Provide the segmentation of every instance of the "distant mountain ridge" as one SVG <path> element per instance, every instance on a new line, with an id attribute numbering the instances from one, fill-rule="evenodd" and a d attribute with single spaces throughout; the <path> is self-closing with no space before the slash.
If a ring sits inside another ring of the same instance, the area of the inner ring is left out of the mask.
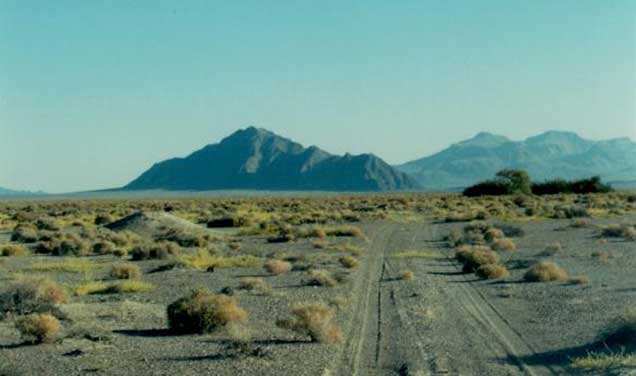
<path id="1" fill-rule="evenodd" d="M 28 196 L 45 195 L 45 193 L 40 191 L 36 192 L 26 191 L 19 191 L 6 188 L 2 187 L 0 187 L 0 197 L 9 197 L 24 196 Z"/>
<path id="2" fill-rule="evenodd" d="M 505 168 L 517 168 L 526 169 L 535 181 L 557 178 L 573 179 L 599 175 L 606 181 L 633 181 L 636 177 L 636 144 L 626 137 L 600 141 L 587 140 L 572 132 L 549 131 L 522 141 L 513 141 L 503 136 L 483 132 L 470 139 L 455 144 L 436 154 L 397 166 L 398 170 L 411 174 L 424 188 L 441 189 L 464 187 L 492 177 L 498 170 Z"/>
<path id="3" fill-rule="evenodd" d="M 416 189 L 419 184 L 406 174 L 398 171 L 376 156 L 371 154 L 335 156 L 313 146 L 306 148 L 300 144 L 263 129 L 250 127 L 238 131 L 223 139 L 220 143 L 208 145 L 184 158 L 174 158 L 157 163 L 123 188 L 127 190 L 155 189 L 178 190 L 210 190 L 233 189 L 273 190 L 374 191 L 387 191 Z"/>

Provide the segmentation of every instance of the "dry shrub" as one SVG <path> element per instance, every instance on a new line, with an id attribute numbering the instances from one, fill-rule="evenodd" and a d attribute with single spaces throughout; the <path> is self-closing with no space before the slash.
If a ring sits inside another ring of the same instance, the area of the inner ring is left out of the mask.
<path id="1" fill-rule="evenodd" d="M 335 322 L 335 309 L 324 304 L 320 303 L 307 304 L 299 305 L 291 309 L 292 319 L 280 320 L 277 322 L 277 326 L 292 330 L 302 335 L 309 336 L 312 342 L 331 343 L 339 343 L 342 339 L 342 332 Z"/>
<path id="2" fill-rule="evenodd" d="M 413 280 L 415 277 L 414 273 L 411 271 L 407 270 L 399 273 L 399 277 L 397 277 L 401 280 Z"/>
<path id="3" fill-rule="evenodd" d="M 71 233 L 61 234 L 57 233 L 48 240 L 39 242 L 35 250 L 37 253 L 48 254 L 59 256 L 82 256 L 88 254 L 89 248 L 85 240 L 81 239 L 78 235 Z"/>
<path id="4" fill-rule="evenodd" d="M 598 339 L 611 349 L 628 349 L 633 351 L 636 347 L 636 310 L 630 309 L 624 314 L 614 319 L 600 335 Z"/>
<path id="5" fill-rule="evenodd" d="M 222 294 L 215 294 L 203 289 L 193 291 L 190 295 L 179 299 L 168 306 L 167 310 L 168 322 L 170 329 L 178 333 L 209 333 L 233 323 L 241 323 L 246 321 L 248 317 L 247 312 L 239 306 L 236 298 Z"/>
<path id="6" fill-rule="evenodd" d="M 129 263 L 120 263 L 112 266 L 110 273 L 110 276 L 117 279 L 131 279 L 136 280 L 141 279 L 142 275 L 141 269 L 137 265 Z"/>
<path id="7" fill-rule="evenodd" d="M 624 228 L 623 236 L 627 239 L 632 241 L 636 241 L 636 227 L 631 226 Z"/>
<path id="8" fill-rule="evenodd" d="M 238 242 L 230 242 L 229 244 L 228 242 L 228 246 L 231 250 L 235 251 L 239 251 L 241 248 L 241 244 Z"/>
<path id="9" fill-rule="evenodd" d="M 477 276 L 483 279 L 506 279 L 510 277 L 510 275 L 507 269 L 504 265 L 498 264 L 487 264 L 479 267 L 476 271 Z"/>
<path id="10" fill-rule="evenodd" d="M 50 311 L 55 311 L 54 305 L 68 302 L 68 297 L 65 291 L 56 283 L 49 279 L 38 277 L 26 277 L 15 282 L 4 289 L 0 295 L 0 318 L 8 313 L 21 314 L 40 313 Z"/>
<path id="11" fill-rule="evenodd" d="M 575 218 L 571 223 L 571 227 L 578 228 L 583 228 L 587 227 L 591 225 L 591 220 L 588 218 Z"/>
<path id="12" fill-rule="evenodd" d="M 44 218 L 39 218 L 35 223 L 36 227 L 40 230 L 54 231 L 58 231 L 60 230 L 60 226 L 58 222 L 53 218 L 47 217 L 42 217 Z"/>
<path id="13" fill-rule="evenodd" d="M 22 256 L 26 254 L 28 249 L 24 246 L 19 244 L 2 244 L 4 245 L 0 245 L 0 256 Z"/>
<path id="14" fill-rule="evenodd" d="M 54 341 L 60 331 L 61 326 L 59 320 L 49 313 L 43 313 L 41 314 L 32 314 L 19 318 L 15 323 L 16 328 L 25 340 L 31 343 L 49 343 Z"/>
<path id="15" fill-rule="evenodd" d="M 556 264 L 552 262 L 539 262 L 530 268 L 524 275 L 524 279 L 529 282 L 539 282 L 562 281 L 569 279 L 568 273 Z"/>
<path id="16" fill-rule="evenodd" d="M 109 214 L 97 214 L 95 218 L 93 223 L 98 226 L 110 224 L 111 223 L 115 221 L 114 217 Z"/>
<path id="17" fill-rule="evenodd" d="M 516 250 L 516 246 L 515 244 L 511 239 L 507 238 L 500 238 L 502 239 L 497 239 L 492 242 L 491 245 L 492 249 L 496 250 L 497 251 L 507 251 L 511 252 Z"/>
<path id="18" fill-rule="evenodd" d="M 316 240 L 312 242 L 313 247 L 317 249 L 324 249 L 329 248 L 330 244 L 329 242 L 322 240 Z"/>
<path id="19" fill-rule="evenodd" d="M 340 263 L 343 267 L 351 269 L 352 268 L 356 268 L 359 264 L 359 262 L 355 257 L 351 256 L 343 256 L 338 259 Z"/>
<path id="20" fill-rule="evenodd" d="M 308 274 L 309 278 L 307 282 L 308 285 L 317 286 L 335 287 L 338 283 L 336 279 L 326 270 L 314 269 L 316 270 L 310 270 Z"/>
<path id="21" fill-rule="evenodd" d="M 24 243 L 34 243 L 39 240 L 39 235 L 35 227 L 31 225 L 24 224 L 20 224 L 15 227 L 12 233 L 11 237 L 11 241 L 14 241 Z"/>
<path id="22" fill-rule="evenodd" d="M 362 238 L 364 237 L 364 233 L 359 227 L 355 226 L 348 225 L 338 226 L 339 227 L 330 228 L 325 231 L 327 236 L 337 236 L 335 237 L 348 236 Z"/>
<path id="23" fill-rule="evenodd" d="M 271 292 L 271 288 L 269 284 L 262 278 L 254 277 L 245 277 L 240 279 L 239 284 L 239 289 L 251 291 L 256 291 L 261 293 L 266 294 Z"/>
<path id="24" fill-rule="evenodd" d="M 497 228 L 489 228 L 484 234 L 484 239 L 489 242 L 493 242 L 494 240 L 504 238 L 505 236 L 504 232 L 501 230 Z"/>
<path id="25" fill-rule="evenodd" d="M 134 247 L 131 252 L 132 260 L 136 261 L 154 259 L 165 259 L 171 256 L 177 255 L 181 252 L 181 248 L 176 243 L 169 241 L 161 241 L 153 244 L 145 244 L 139 245 Z"/>
<path id="26" fill-rule="evenodd" d="M 499 258 L 497 254 L 491 250 L 485 247 L 460 247 L 455 254 L 456 259 L 463 264 L 463 271 L 468 273 L 473 272 L 483 265 L 490 264 L 496 264 L 499 262 Z"/>
<path id="27" fill-rule="evenodd" d="M 93 253 L 101 255 L 108 254 L 114 254 L 116 250 L 116 247 L 114 243 L 109 241 L 98 241 L 92 245 L 92 249 Z"/>
<path id="28" fill-rule="evenodd" d="M 269 273 L 274 275 L 278 275 L 286 273 L 292 270 L 292 264 L 288 262 L 279 260 L 268 260 L 263 264 L 264 269 Z"/>

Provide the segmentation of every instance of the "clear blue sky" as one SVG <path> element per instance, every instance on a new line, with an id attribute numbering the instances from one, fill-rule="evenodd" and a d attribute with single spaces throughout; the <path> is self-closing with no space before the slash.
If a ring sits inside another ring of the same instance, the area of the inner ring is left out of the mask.
<path id="1" fill-rule="evenodd" d="M 315 144 L 332 153 L 372 152 L 395 164 L 427 155 L 484 130 L 519 139 L 550 129 L 571 130 L 592 139 L 626 136 L 636 140 L 636 0 L 572 0 L 308 1 L 55 1 L 1 0 L 0 11 L 0 187 L 61 192 L 122 186 L 155 162 L 170 157 L 184 155 L 250 124 L 263 127 L 308 145 Z"/>

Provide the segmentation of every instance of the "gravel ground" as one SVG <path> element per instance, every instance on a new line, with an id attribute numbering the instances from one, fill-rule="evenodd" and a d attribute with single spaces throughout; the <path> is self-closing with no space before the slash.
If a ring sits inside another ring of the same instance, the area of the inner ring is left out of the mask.
<path id="1" fill-rule="evenodd" d="M 334 288 L 307 286 L 307 272 L 299 270 L 278 276 L 267 276 L 261 267 L 218 269 L 214 272 L 180 269 L 149 273 L 166 261 L 144 261 L 138 263 L 146 273 L 143 279 L 157 287 L 146 293 L 99 295 L 76 297 L 61 307 L 70 319 L 64 322 L 65 339 L 56 343 L 33 346 L 24 345 L 10 320 L 0 321 L 0 373 L 20 375 L 76 375 L 89 373 L 103 375 L 179 375 L 202 374 L 229 375 L 392 375 L 459 374 L 463 375 L 572 374 L 577 372 L 568 367 L 570 357 L 585 354 L 593 345 L 598 334 L 607 323 L 634 305 L 636 294 L 636 243 L 615 239 L 601 243 L 595 227 L 571 228 L 567 219 L 517 223 L 525 230 L 526 236 L 514 239 L 519 250 L 505 257 L 512 276 L 504 281 L 480 281 L 471 274 L 462 274 L 452 257 L 452 252 L 441 239 L 452 229 L 463 224 L 377 222 L 361 224 L 369 240 L 329 239 L 340 243 L 352 242 L 364 248 L 361 265 L 351 272 L 338 264 L 339 251 L 315 249 L 307 238 L 292 243 L 270 244 L 258 237 L 244 238 L 240 252 L 266 256 L 275 251 L 306 257 L 304 262 L 343 276 L 344 281 Z M 166 331 L 165 309 L 168 304 L 200 286 L 216 291 L 226 287 L 237 288 L 240 277 L 261 276 L 274 288 L 269 296 L 235 289 L 236 295 L 250 316 L 249 325 L 258 356 L 235 356 L 227 350 L 227 334 L 175 336 Z M 337 345 L 316 344 L 292 332 L 275 327 L 276 320 L 287 317 L 291 305 L 300 302 L 330 302 L 336 298 L 347 302 L 338 310 L 337 318 L 344 331 L 344 341 Z M 529 264 L 544 259 L 555 261 L 572 275 L 586 275 L 590 282 L 579 286 L 568 282 L 524 283 L 522 277 Z M 12 279 L 15 272 L 31 273 L 28 268 L 34 261 L 57 261 L 57 257 L 4 258 L 0 266 L 0 283 L 5 284 Z M 437 258 L 395 258 L 398 252 L 424 249 L 439 253 Z M 50 275 L 62 284 L 70 286 L 80 283 L 85 275 L 58 272 Z M 106 279 L 111 257 L 101 256 L 90 258 L 105 265 L 90 278 Z M 540 256 L 547 245 L 557 241 L 563 245 L 563 250 L 550 257 Z M 594 224 L 636 222 L 636 217 L 593 219 Z M 408 269 L 414 273 L 414 280 L 399 280 L 401 272 Z M 611 256 L 605 261 L 591 255 L 598 251 L 606 251 Z"/>

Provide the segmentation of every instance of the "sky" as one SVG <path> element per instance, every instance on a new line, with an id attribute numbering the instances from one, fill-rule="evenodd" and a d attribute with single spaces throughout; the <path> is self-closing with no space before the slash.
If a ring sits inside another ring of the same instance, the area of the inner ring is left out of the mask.
<path id="1" fill-rule="evenodd" d="M 228 1 L 65 1 L 1 0 L 0 5 L 0 186 L 13 189 L 69 192 L 123 186 L 157 161 L 190 153 L 249 125 L 265 128 L 308 146 L 313 144 L 335 154 L 371 152 L 395 164 L 429 155 L 484 130 L 519 140 L 551 129 L 575 131 L 589 140 L 628 136 L 636 141 L 636 0 L 523 0 L 279 1 L 246 0 Z"/>

